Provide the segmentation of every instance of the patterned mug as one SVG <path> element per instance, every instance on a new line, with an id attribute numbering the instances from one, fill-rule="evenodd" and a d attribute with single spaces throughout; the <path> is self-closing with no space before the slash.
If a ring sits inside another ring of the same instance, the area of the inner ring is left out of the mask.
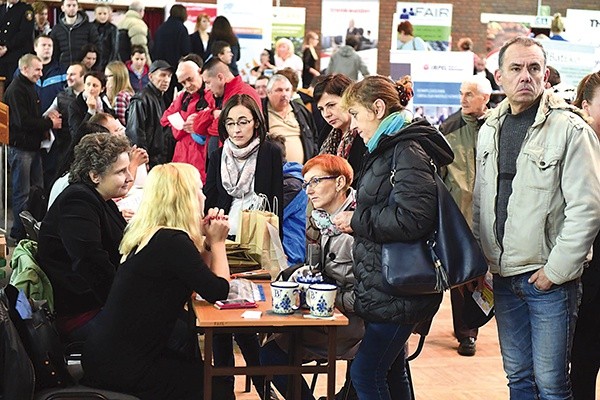
<path id="1" fill-rule="evenodd" d="M 321 283 L 310 285 L 306 296 L 306 300 L 312 315 L 318 317 L 329 317 L 333 316 L 337 291 L 337 286 L 331 284 Z"/>
<path id="2" fill-rule="evenodd" d="M 275 282 L 271 282 L 272 306 L 272 312 L 279 314 L 292 314 L 299 308 L 299 286 L 297 282 L 283 281 L 277 281 Z"/>

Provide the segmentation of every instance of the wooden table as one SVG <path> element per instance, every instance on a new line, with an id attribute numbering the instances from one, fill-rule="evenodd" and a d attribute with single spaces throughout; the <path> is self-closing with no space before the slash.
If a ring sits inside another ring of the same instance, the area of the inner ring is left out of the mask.
<path id="1" fill-rule="evenodd" d="M 305 318 L 308 310 L 298 311 L 291 315 L 278 315 L 271 312 L 271 290 L 269 282 L 258 282 L 263 285 L 266 301 L 258 303 L 258 307 L 250 309 L 218 310 L 211 304 L 205 301 L 193 300 L 193 306 L 197 321 L 197 327 L 201 328 L 205 334 L 204 345 L 204 399 L 212 399 L 212 377 L 217 376 L 240 375 L 264 375 L 271 379 L 275 375 L 291 375 L 293 378 L 288 386 L 288 391 L 291 395 L 286 398 L 297 399 L 301 398 L 301 381 L 303 373 L 327 373 L 327 399 L 334 399 L 335 393 L 336 340 L 337 326 L 348 325 L 349 321 L 343 314 L 336 312 L 334 319 L 327 319 Z M 286 366 L 215 367 L 212 360 L 213 352 L 213 335 L 221 333 L 239 333 L 263 333 L 286 332 L 294 335 L 289 342 L 294 344 L 290 351 L 290 364 Z M 326 365 L 302 365 L 302 348 L 300 339 L 301 327 L 322 326 L 328 327 L 328 356 Z M 263 312 L 260 319 L 247 319 L 240 317 L 246 310 L 259 311 Z M 265 395 L 269 396 L 268 389 Z"/>

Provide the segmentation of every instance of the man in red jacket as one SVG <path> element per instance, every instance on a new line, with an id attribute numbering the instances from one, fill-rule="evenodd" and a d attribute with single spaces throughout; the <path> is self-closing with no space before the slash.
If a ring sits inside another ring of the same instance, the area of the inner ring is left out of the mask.
<path id="1" fill-rule="evenodd" d="M 181 61 L 178 66 L 176 73 L 178 81 L 184 88 L 164 113 L 161 119 L 162 126 L 170 126 L 176 142 L 174 155 L 172 161 L 188 163 L 194 166 L 199 170 L 203 182 L 206 182 L 206 152 L 205 147 L 208 128 L 213 121 L 212 110 L 216 105 L 212 94 L 204 90 L 201 74 L 201 67 L 193 61 Z M 182 126 L 172 122 L 169 116 L 180 113 L 183 122 Z"/>
<path id="2" fill-rule="evenodd" d="M 234 76 L 229 69 L 228 65 L 213 57 L 204 66 L 202 70 L 202 77 L 206 85 L 206 89 L 210 91 L 214 97 L 215 101 L 214 106 L 210 109 L 213 120 L 208 129 L 208 133 L 209 137 L 206 146 L 206 160 L 208 165 L 210 154 L 219 147 L 218 124 L 219 116 L 222 108 L 229 98 L 237 94 L 248 94 L 253 98 L 262 110 L 261 100 L 254 88 L 243 82 L 241 76 Z M 194 131 L 197 132 L 201 130 L 201 119 L 196 119 L 194 126 Z"/>

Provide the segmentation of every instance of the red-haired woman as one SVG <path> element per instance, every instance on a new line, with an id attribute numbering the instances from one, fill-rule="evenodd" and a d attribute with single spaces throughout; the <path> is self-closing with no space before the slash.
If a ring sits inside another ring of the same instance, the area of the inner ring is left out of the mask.
<path id="1" fill-rule="evenodd" d="M 321 232 L 320 245 L 320 260 L 321 272 L 326 282 L 334 284 L 338 287 L 335 306 L 347 316 L 350 322 L 348 326 L 338 327 L 336 353 L 337 359 L 353 359 L 364 332 L 364 321 L 354 313 L 354 288 L 355 280 L 352 269 L 352 247 L 354 240 L 352 235 L 341 232 L 331 221 L 336 215 L 345 211 L 353 211 L 355 207 L 355 191 L 351 187 L 354 175 L 351 166 L 344 158 L 335 155 L 323 154 L 310 159 L 303 168 L 304 181 L 303 185 L 313 206 L 312 219 Z M 327 354 L 327 328 L 319 327 L 303 328 L 301 339 L 304 350 L 303 360 L 312 360 L 325 358 Z M 288 336 L 280 335 L 261 348 L 261 365 L 287 365 L 289 358 L 288 353 Z M 288 376 L 275 376 L 273 381 L 280 393 L 286 393 Z M 302 386 L 302 400 L 314 398 L 304 380 Z M 349 382 L 343 390 L 349 390 Z"/>

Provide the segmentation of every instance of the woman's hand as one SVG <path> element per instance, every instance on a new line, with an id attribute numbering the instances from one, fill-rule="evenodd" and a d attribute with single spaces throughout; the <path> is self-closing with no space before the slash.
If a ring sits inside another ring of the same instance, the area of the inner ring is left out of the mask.
<path id="1" fill-rule="evenodd" d="M 139 148 L 135 145 L 133 145 L 130 152 L 130 163 L 136 168 L 140 165 L 146 164 L 149 160 L 149 157 L 146 150 L 142 148 Z"/>
<path id="2" fill-rule="evenodd" d="M 89 111 L 95 111 L 97 107 L 97 97 L 95 96 L 89 95 L 86 101 L 87 106 Z"/>
<path id="3" fill-rule="evenodd" d="M 135 213 L 133 210 L 129 209 L 124 209 L 120 211 L 122 212 L 121 213 L 126 222 L 129 222 L 134 215 Z"/>
<path id="4" fill-rule="evenodd" d="M 229 232 L 229 225 L 228 216 L 224 214 L 224 210 L 215 207 L 208 210 L 206 215 L 201 223 L 201 230 L 204 234 L 209 245 L 225 241 Z"/>
<path id="5" fill-rule="evenodd" d="M 351 220 L 353 215 L 353 211 L 344 211 L 339 213 L 333 218 L 332 222 L 341 232 L 350 234 L 354 231 L 351 227 Z"/>

